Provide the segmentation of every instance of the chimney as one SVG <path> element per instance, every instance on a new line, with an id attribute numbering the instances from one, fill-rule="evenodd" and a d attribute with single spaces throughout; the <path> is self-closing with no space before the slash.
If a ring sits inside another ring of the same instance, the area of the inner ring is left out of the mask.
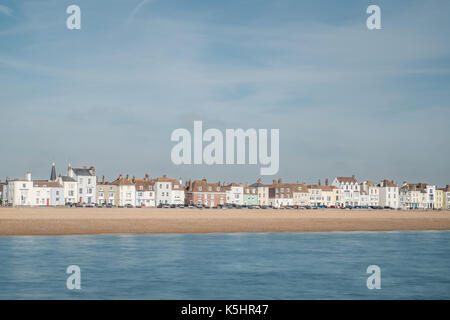
<path id="1" fill-rule="evenodd" d="M 26 179 L 27 181 L 31 181 L 31 173 L 28 171 L 26 174 Z"/>
<path id="2" fill-rule="evenodd" d="M 355 175 L 352 175 L 353 180 L 355 177 Z"/>
<path id="3" fill-rule="evenodd" d="M 262 179 L 260 177 L 257 181 L 257 183 L 262 183 Z"/>
<path id="4" fill-rule="evenodd" d="M 6 180 L 5 180 L 7 184 L 10 180 L 10 178 L 8 177 L 6 177 Z"/>
<path id="5" fill-rule="evenodd" d="M 321 180 L 319 178 L 318 183 L 318 185 L 321 186 Z"/>
<path id="6" fill-rule="evenodd" d="M 273 179 L 273 183 L 275 186 L 276 182 L 277 184 L 276 179 Z"/>
<path id="7" fill-rule="evenodd" d="M 202 180 L 202 181 L 207 182 L 207 179 L 204 177 Z"/>
<path id="8" fill-rule="evenodd" d="M 121 173 L 119 176 L 119 179 L 122 179 L 123 177 L 123 175 Z"/>
<path id="9" fill-rule="evenodd" d="M 149 174 L 145 174 L 145 181 L 148 182 L 149 180 Z"/>
<path id="10" fill-rule="evenodd" d="M 129 175 L 127 174 L 126 176 L 126 180 L 129 180 Z"/>
<path id="11" fill-rule="evenodd" d="M 182 185 L 182 179 L 183 178 L 179 177 L 179 184 Z"/>
<path id="12" fill-rule="evenodd" d="M 73 175 L 73 170 L 70 163 L 69 162 L 68 172 L 68 176 L 71 178 L 73 178 L 74 174 Z"/>
<path id="13" fill-rule="evenodd" d="M 103 176 L 102 179 L 102 184 L 105 184 L 105 176 Z"/>
<path id="14" fill-rule="evenodd" d="M 282 183 L 282 179 L 280 177 L 278 180 L 278 184 L 281 184 Z"/>
<path id="15" fill-rule="evenodd" d="M 164 173 L 163 178 L 166 178 L 168 176 L 165 174 Z"/>
<path id="16" fill-rule="evenodd" d="M 245 185 L 245 187 L 248 187 L 248 182 L 246 182 Z"/>
<path id="17" fill-rule="evenodd" d="M 328 186 L 329 185 L 329 181 L 327 177 L 325 180 L 325 185 Z"/>

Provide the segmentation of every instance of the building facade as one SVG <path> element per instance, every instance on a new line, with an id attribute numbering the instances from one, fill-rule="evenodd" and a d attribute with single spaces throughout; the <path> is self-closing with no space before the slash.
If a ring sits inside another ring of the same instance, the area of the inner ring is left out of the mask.
<path id="1" fill-rule="evenodd" d="M 135 184 L 136 192 L 136 206 L 149 207 L 156 207 L 156 196 L 154 188 L 155 184 L 154 180 L 150 181 L 149 175 L 147 173 L 143 179 L 133 179 Z"/>
<path id="2" fill-rule="evenodd" d="M 262 179 L 260 177 L 255 184 L 250 185 L 250 187 L 256 188 L 258 199 L 258 205 L 261 206 L 265 206 L 269 205 L 269 190 L 267 186 L 262 183 Z"/>
<path id="3" fill-rule="evenodd" d="M 96 186 L 97 178 L 95 174 L 95 167 L 89 167 L 85 166 L 81 168 L 72 168 L 70 163 L 68 169 L 68 174 L 67 176 L 76 180 L 78 188 L 78 203 L 85 204 L 96 204 Z"/>
<path id="4" fill-rule="evenodd" d="M 333 182 L 332 185 L 340 189 L 341 189 L 342 203 L 344 207 L 354 206 L 358 206 L 360 203 L 360 186 L 357 181 L 354 175 L 351 177 L 336 177 Z"/>
<path id="5" fill-rule="evenodd" d="M 383 179 L 379 185 L 379 206 L 383 207 L 387 207 L 395 209 L 398 209 L 400 206 L 400 201 L 399 188 L 397 184 L 392 180 Z"/>
<path id="6" fill-rule="evenodd" d="M 226 191 L 224 186 L 219 182 L 215 183 L 211 183 L 206 180 L 208 179 L 202 179 L 204 180 L 187 181 L 185 190 L 186 194 L 185 199 L 185 205 L 200 205 L 208 207 L 215 207 L 222 206 L 226 204 Z"/>
<path id="7" fill-rule="evenodd" d="M 244 192 L 242 183 L 231 183 L 225 186 L 226 194 L 226 203 L 232 205 L 243 205 L 244 201 L 243 196 Z"/>
<path id="8" fill-rule="evenodd" d="M 259 202 L 258 201 L 258 194 L 257 189 L 258 188 L 249 186 L 247 182 L 243 188 L 243 205 L 246 206 L 257 206 Z"/>

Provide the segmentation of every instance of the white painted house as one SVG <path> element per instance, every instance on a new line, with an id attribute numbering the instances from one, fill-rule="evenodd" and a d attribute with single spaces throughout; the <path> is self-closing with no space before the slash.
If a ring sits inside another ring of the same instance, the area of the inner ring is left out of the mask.
<path id="1" fill-rule="evenodd" d="M 150 180 L 154 183 L 154 187 L 156 195 L 156 205 L 163 204 L 184 204 L 185 196 L 185 191 L 183 186 L 180 181 L 172 178 L 168 178 L 165 176 Z"/>
<path id="2" fill-rule="evenodd" d="M 375 207 L 379 206 L 379 187 L 375 182 L 368 180 L 364 181 L 360 184 L 361 197 L 362 196 L 362 192 L 366 193 L 367 199 L 366 201 L 362 200 L 359 204 L 363 206 L 368 206 Z"/>
<path id="3" fill-rule="evenodd" d="M 59 183 L 54 181 L 37 180 L 33 181 L 32 200 L 32 206 L 65 206 L 64 193 L 64 187 Z"/>
<path id="4" fill-rule="evenodd" d="M 352 206 L 356 206 L 360 205 L 360 186 L 355 178 L 354 174 L 352 177 L 336 177 L 333 182 L 332 185 L 340 189 L 341 189 L 342 203 L 344 207 Z"/>
<path id="5" fill-rule="evenodd" d="M 399 189 L 397 184 L 392 180 L 390 180 L 384 179 L 379 185 L 379 205 L 382 207 L 387 207 L 395 209 L 399 208 Z"/>
<path id="6" fill-rule="evenodd" d="M 69 163 L 68 173 L 68 177 L 75 179 L 77 183 L 78 189 L 78 203 L 87 204 L 96 204 L 96 184 L 97 178 L 95 174 L 95 168 L 91 166 L 89 168 L 85 166 L 81 168 L 72 168 Z"/>
<path id="7" fill-rule="evenodd" d="M 24 179 L 7 180 L 6 184 L 4 185 L 3 192 L 3 204 L 10 206 L 31 206 L 33 199 L 33 182 L 31 179 L 31 172 L 26 172 L 26 178 Z"/>
<path id="8" fill-rule="evenodd" d="M 240 183 L 232 183 L 226 186 L 225 185 L 226 197 L 226 203 L 228 204 L 243 205 L 244 203 L 244 194 L 243 185 Z"/>

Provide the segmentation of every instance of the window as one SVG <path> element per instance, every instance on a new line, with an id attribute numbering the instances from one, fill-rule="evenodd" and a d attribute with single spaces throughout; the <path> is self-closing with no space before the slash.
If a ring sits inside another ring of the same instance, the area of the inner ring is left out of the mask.
<path id="1" fill-rule="evenodd" d="M 212 187 L 210 185 L 208 188 L 208 191 L 212 191 Z"/>
<path id="2" fill-rule="evenodd" d="M 200 191 L 202 191 L 202 186 L 199 186 L 198 189 Z"/>
<path id="3" fill-rule="evenodd" d="M 59 191 L 56 191 L 56 195 L 59 196 Z"/>
<path id="4" fill-rule="evenodd" d="M 88 179 L 88 184 L 91 184 L 91 179 Z"/>
<path id="5" fill-rule="evenodd" d="M 80 194 L 84 193 L 82 192 L 82 188 L 80 188 L 79 191 Z"/>

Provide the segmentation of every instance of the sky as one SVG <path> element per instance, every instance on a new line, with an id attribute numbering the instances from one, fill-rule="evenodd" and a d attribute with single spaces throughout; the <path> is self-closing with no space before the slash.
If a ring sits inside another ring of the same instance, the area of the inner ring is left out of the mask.
<path id="1" fill-rule="evenodd" d="M 304 181 L 315 184 L 320 179 L 356 175 L 358 180 L 394 179 L 399 183 L 420 181 L 440 185 L 450 184 L 450 40 L 450 2 L 446 0 L 428 2 L 412 0 L 386 1 L 375 0 L 319 1 L 277 0 L 232 0 L 226 1 L 182 0 L 0 0 L 0 179 L 23 177 L 29 169 L 33 178 L 48 179 L 53 160 L 58 172 L 65 175 L 69 162 L 74 167 L 95 166 L 99 175 L 113 180 L 120 174 L 141 177 L 147 172 L 153 177 L 165 174 L 173 178 L 252 182 L 260 177 L 260 165 L 173 165 L 170 156 L 172 147 L 171 134 L 175 129 L 186 128 L 193 132 L 193 120 L 202 120 L 204 128 L 280 129 L 280 169 L 276 176 L 263 176 L 264 183 L 281 176 L 284 181 Z M 366 9 L 371 3 L 381 7 L 381 30 L 368 30 Z M 74 3 L 81 8 L 81 30 L 68 30 L 66 8 Z"/>

